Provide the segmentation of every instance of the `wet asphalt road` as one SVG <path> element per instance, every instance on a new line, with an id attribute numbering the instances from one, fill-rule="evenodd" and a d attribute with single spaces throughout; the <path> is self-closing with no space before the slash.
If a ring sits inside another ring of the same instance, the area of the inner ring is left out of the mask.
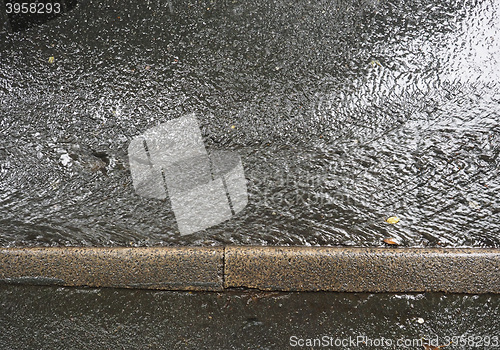
<path id="1" fill-rule="evenodd" d="M 0 286 L 0 304 L 3 310 L 0 316 L 0 342 L 10 349 L 87 349 L 93 347 L 101 349 L 404 349 L 424 349 L 420 341 L 436 346 L 453 342 L 447 349 L 499 349 L 500 345 L 498 337 L 500 328 L 499 298 L 492 295 L 396 294 L 288 293 L 195 293 L 140 291 L 105 289 L 87 289 L 11 286 Z M 327 342 L 315 347 L 306 346 L 308 339 L 318 338 L 323 342 Z"/>
<path id="2" fill-rule="evenodd" d="M 144 246 L 149 245 L 210 245 L 233 244 L 381 246 L 383 237 L 392 236 L 405 246 L 500 247 L 499 183 L 500 106 L 499 81 L 500 25 L 498 4 L 494 1 L 448 3 L 425 1 L 276 1 L 144 2 L 110 1 L 82 1 L 68 13 L 45 24 L 21 32 L 0 34 L 0 240 L 1 246 L 50 245 Z M 193 112 L 197 114 L 208 151 L 226 150 L 237 152 L 242 158 L 250 196 L 247 208 L 230 220 L 193 235 L 179 235 L 169 201 L 144 199 L 133 192 L 126 148 L 133 137 L 158 124 Z M 393 226 L 383 221 L 395 215 L 402 220 Z"/>

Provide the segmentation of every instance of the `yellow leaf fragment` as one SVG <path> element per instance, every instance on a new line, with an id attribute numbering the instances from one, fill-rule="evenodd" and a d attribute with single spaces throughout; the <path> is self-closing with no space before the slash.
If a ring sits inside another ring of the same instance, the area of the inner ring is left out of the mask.
<path id="1" fill-rule="evenodd" d="M 387 237 L 389 238 L 385 238 L 384 237 L 383 242 L 389 245 L 399 245 L 399 243 L 393 238 Z"/>
<path id="2" fill-rule="evenodd" d="M 48 63 L 54 63 L 54 59 L 55 60 L 53 56 L 51 56 L 50 58 L 49 56 Z"/>
<path id="3" fill-rule="evenodd" d="M 475 209 L 480 209 L 481 207 L 481 206 L 478 202 L 471 200 L 472 201 L 468 201 L 468 204 L 470 208 Z"/>
<path id="4" fill-rule="evenodd" d="M 390 224 L 395 224 L 399 222 L 401 220 L 398 217 L 394 216 L 392 217 L 388 217 L 390 218 L 386 219 L 386 222 Z"/>

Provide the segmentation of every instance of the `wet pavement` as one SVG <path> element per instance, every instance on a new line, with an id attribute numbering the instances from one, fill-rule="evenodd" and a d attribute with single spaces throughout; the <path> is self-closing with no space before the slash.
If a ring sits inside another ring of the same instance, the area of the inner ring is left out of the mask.
<path id="1" fill-rule="evenodd" d="M 495 0 L 470 3 L 375 1 L 224 1 L 196 2 L 110 1 L 80 1 L 72 11 L 43 25 L 14 33 L 0 32 L 0 244 L 4 246 L 48 245 L 121 246 L 254 244 L 291 245 L 381 246 L 383 237 L 392 236 L 404 246 L 500 247 L 499 104 L 500 11 Z M 158 124 L 193 112 L 197 114 L 208 151 L 232 150 L 241 156 L 249 191 L 249 206 L 231 220 L 191 235 L 179 235 L 169 201 L 141 198 L 133 192 L 126 148 L 133 137 Z M 393 226 L 384 220 L 395 215 L 402 220 Z"/>
<path id="2" fill-rule="evenodd" d="M 407 294 L 271 293 L 246 292 L 216 293 L 134 291 L 115 289 L 81 289 L 0 285 L 0 304 L 3 310 L 0 316 L 0 343 L 10 349 L 63 349 L 86 349 L 94 347 L 101 349 L 345 349 L 424 349 L 419 341 L 436 346 L 450 344 L 446 349 L 499 349 L 500 300 L 497 296 L 483 295 Z M 321 339 L 321 346 L 304 346 L 308 340 Z"/>
<path id="3" fill-rule="evenodd" d="M 0 32 L 0 246 L 146 246 L 247 244 L 284 245 L 381 246 L 388 235 L 407 247 L 500 247 L 499 183 L 500 107 L 500 14 L 498 2 L 384 1 L 153 1 L 81 1 L 69 12 L 42 25 L 19 32 Z M 232 292 L 202 293 L 0 285 L 0 344 L 11 349 L 39 348 L 208 349 L 264 349 L 311 348 L 307 342 L 319 338 L 336 348 L 422 349 L 422 337 L 436 346 L 451 343 L 447 349 L 498 349 L 500 299 L 493 295 L 289 293 Z M 143 198 L 134 193 L 126 149 L 133 138 L 152 126 L 195 112 L 208 151 L 233 151 L 240 155 L 248 182 L 249 206 L 231 220 L 192 235 L 179 235 L 170 202 Z M 399 216 L 399 222 L 391 226 L 384 219 Z"/>

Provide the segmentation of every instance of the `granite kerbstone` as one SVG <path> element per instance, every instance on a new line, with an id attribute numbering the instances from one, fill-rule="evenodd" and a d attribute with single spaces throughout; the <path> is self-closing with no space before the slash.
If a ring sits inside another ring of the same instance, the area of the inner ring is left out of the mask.
<path id="1" fill-rule="evenodd" d="M 0 281 L 11 283 L 75 286 L 131 288 L 181 290 L 203 290 L 210 291 L 223 290 L 223 247 L 162 247 L 140 248 L 97 248 L 51 247 L 49 248 L 6 248 L 0 249 Z"/>

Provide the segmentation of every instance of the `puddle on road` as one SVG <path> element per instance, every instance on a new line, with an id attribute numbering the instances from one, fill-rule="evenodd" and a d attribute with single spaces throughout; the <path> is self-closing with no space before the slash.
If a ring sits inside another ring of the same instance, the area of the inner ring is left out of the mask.
<path id="1" fill-rule="evenodd" d="M 499 61 L 500 53 L 500 12 L 495 1 L 459 4 L 387 1 L 322 1 L 316 2 L 276 1 L 169 3 L 120 1 L 80 2 L 73 10 L 45 24 L 16 33 L 0 33 L 0 242 L 1 246 L 40 245 L 205 245 L 238 244 L 381 246 L 385 237 L 392 237 L 405 246 L 500 247 L 499 181 L 500 125 Z M 231 220 L 194 234 L 182 236 L 178 233 L 170 202 L 141 198 L 134 193 L 126 149 L 133 137 L 156 125 L 193 112 L 197 114 L 207 151 L 229 150 L 240 154 L 248 183 L 248 206 Z M 392 226 L 384 220 L 395 215 L 401 220 Z"/>

